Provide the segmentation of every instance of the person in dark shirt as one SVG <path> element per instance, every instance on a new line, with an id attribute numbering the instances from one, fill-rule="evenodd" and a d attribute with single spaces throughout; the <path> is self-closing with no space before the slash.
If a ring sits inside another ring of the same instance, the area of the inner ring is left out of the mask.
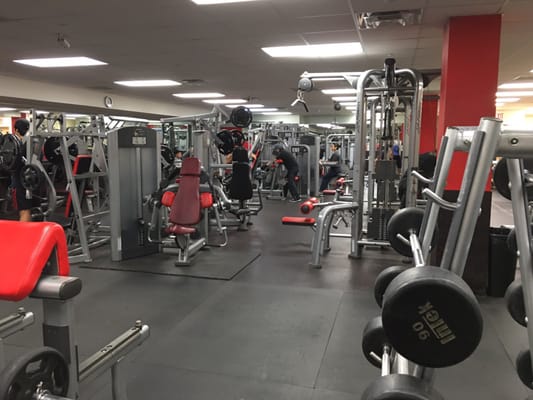
<path id="1" fill-rule="evenodd" d="M 16 207 L 19 213 L 19 222 L 31 222 L 31 214 L 32 200 L 26 198 L 26 191 L 22 184 L 20 177 L 21 171 L 25 164 L 22 154 L 18 156 L 18 157 L 15 163 L 15 167 L 11 177 L 11 185 L 13 192 L 13 197 L 16 202 Z M 25 149 L 22 144 L 23 138 L 29 129 L 30 125 L 28 120 L 24 119 L 18 119 L 15 123 L 13 136 L 20 141 L 21 149 Z M 22 151 L 23 155 L 24 151 Z"/>
<path id="2" fill-rule="evenodd" d="M 295 178 L 298 174 L 299 168 L 297 161 L 294 155 L 288 151 L 284 149 L 282 145 L 275 145 L 271 153 L 276 157 L 277 160 L 281 160 L 283 164 L 287 170 L 287 182 L 283 189 L 285 197 L 289 191 L 292 197 L 291 202 L 297 202 L 301 200 L 298 191 L 295 180 Z"/>
<path id="3" fill-rule="evenodd" d="M 330 145 L 331 154 L 326 164 L 329 165 L 329 168 L 325 175 L 322 177 L 320 186 L 319 191 L 321 192 L 325 190 L 328 186 L 330 181 L 341 173 L 341 166 L 340 168 L 341 159 L 340 154 L 338 150 L 338 144 L 332 142 Z"/>

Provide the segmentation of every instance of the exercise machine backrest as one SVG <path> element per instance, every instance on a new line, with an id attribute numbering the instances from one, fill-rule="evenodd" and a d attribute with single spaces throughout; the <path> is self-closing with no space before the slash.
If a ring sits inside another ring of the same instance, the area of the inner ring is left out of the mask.
<path id="1" fill-rule="evenodd" d="M 175 197 L 170 210 L 169 220 L 172 224 L 189 226 L 198 224 L 201 218 L 200 195 L 200 180 L 201 168 L 199 159 L 195 158 L 188 158 L 183 161 L 181 172 L 181 176 L 178 191 Z"/>
<path id="2" fill-rule="evenodd" d="M 242 201 L 251 199 L 253 196 L 253 191 L 250 173 L 250 166 L 248 158 L 248 152 L 242 147 L 238 147 L 233 150 L 232 178 L 229 187 L 229 194 L 230 198 Z"/>

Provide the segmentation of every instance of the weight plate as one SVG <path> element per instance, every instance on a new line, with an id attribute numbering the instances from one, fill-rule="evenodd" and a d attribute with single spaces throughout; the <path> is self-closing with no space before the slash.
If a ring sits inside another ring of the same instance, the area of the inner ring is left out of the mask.
<path id="1" fill-rule="evenodd" d="M 165 145 L 161 145 L 161 160 L 163 165 L 173 165 L 175 157 L 174 153 L 170 148 L 169 146 Z"/>
<path id="2" fill-rule="evenodd" d="M 472 291 L 461 278 L 449 271 L 436 267 L 427 266 L 409 269 L 397 276 L 390 284 L 384 294 L 382 313 L 383 326 L 393 348 L 406 358 L 423 366 L 436 368 L 454 365 L 463 361 L 471 355 L 477 347 L 481 339 L 483 324 L 480 308 Z"/>
<path id="3" fill-rule="evenodd" d="M 514 254 L 516 254 L 518 249 L 517 247 L 516 236 L 516 232 L 514 227 L 509 233 L 506 240 L 506 244 L 509 250 Z M 533 237 L 533 225 L 530 225 L 531 233 Z"/>
<path id="4" fill-rule="evenodd" d="M 64 396 L 68 393 L 69 375 L 69 369 L 64 357 L 60 352 L 50 347 L 41 347 L 43 348 L 34 349 L 19 357 L 10 362 L 2 371 L 0 375 L 0 399 L 5 400 L 33 400 L 38 385 L 42 382 L 42 389 L 47 391 L 51 394 L 57 396 Z"/>
<path id="5" fill-rule="evenodd" d="M 11 134 L 3 135 L 3 139 L 0 146 L 0 165 L 1 169 L 8 171 L 13 171 L 16 166 L 17 160 L 19 160 L 22 153 L 22 142 L 15 136 Z"/>
<path id="6" fill-rule="evenodd" d="M 380 377 L 367 387 L 360 400 L 444 400 L 443 396 L 434 389 L 431 384 L 409 375 L 392 374 Z"/>
<path id="7" fill-rule="evenodd" d="M 383 302 L 383 296 L 387 288 L 392 280 L 401 273 L 409 268 L 405 266 L 391 266 L 382 271 L 377 277 L 374 286 L 374 296 L 377 303 L 380 308 Z"/>
<path id="8" fill-rule="evenodd" d="M 20 173 L 20 179 L 23 187 L 28 190 L 35 191 L 39 189 L 44 179 L 42 172 L 37 166 L 30 164 L 26 164 L 28 165 L 23 166 Z"/>
<path id="9" fill-rule="evenodd" d="M 513 319 L 519 324 L 527 328 L 526 313 L 523 293 L 521 281 L 513 281 L 508 287 L 505 293 L 505 298 L 507 309 Z"/>
<path id="10" fill-rule="evenodd" d="M 44 154 L 47 160 L 56 165 L 63 165 L 63 158 L 61 152 L 61 147 L 60 142 L 61 138 L 57 137 L 50 137 L 44 142 L 43 149 Z M 79 150 L 77 144 L 73 143 L 68 147 L 69 157 L 76 158 L 79 154 Z"/>
<path id="11" fill-rule="evenodd" d="M 522 350 L 518 355 L 516 359 L 516 369 L 519 377 L 523 384 L 529 388 L 533 390 L 533 375 L 531 361 L 531 355 L 529 350 Z"/>
<path id="12" fill-rule="evenodd" d="M 399 209 L 389 220 L 387 227 L 387 233 L 391 246 L 399 253 L 407 257 L 412 257 L 411 246 L 407 243 L 405 243 L 396 236 L 399 234 L 408 240 L 411 232 L 418 234 L 421 226 L 424 215 L 424 211 L 422 209 L 413 207 Z"/>
<path id="13" fill-rule="evenodd" d="M 510 200 L 511 198 L 511 194 L 509 184 L 509 177 L 508 172 L 507 163 L 505 158 L 501 158 L 496 165 L 493 170 L 493 182 L 495 187 L 500 194 L 504 197 Z M 533 158 L 523 159 L 523 164 L 525 169 L 533 172 Z M 533 201 L 533 187 L 529 187 L 527 190 L 528 198 Z"/>
<path id="14" fill-rule="evenodd" d="M 372 357 L 371 353 L 372 353 L 381 358 L 383 353 L 383 346 L 389 343 L 384 331 L 381 317 L 379 316 L 369 321 L 365 327 L 363 332 L 362 347 L 363 353 L 368 361 L 373 365 L 381 369 L 381 362 Z"/>
<path id="15" fill-rule="evenodd" d="M 249 126 L 252 122 L 253 118 L 252 113 L 247 107 L 241 106 L 233 108 L 230 116 L 230 120 L 234 126 L 241 128 L 245 128 Z"/>
<path id="16" fill-rule="evenodd" d="M 216 144 L 218 149 L 221 154 L 226 155 L 231 154 L 235 146 L 233 136 L 230 130 L 224 130 L 216 134 L 217 139 Z"/>

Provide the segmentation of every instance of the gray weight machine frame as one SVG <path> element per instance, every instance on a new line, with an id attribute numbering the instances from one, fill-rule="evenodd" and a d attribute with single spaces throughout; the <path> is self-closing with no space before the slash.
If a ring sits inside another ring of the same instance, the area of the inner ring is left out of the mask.
<path id="1" fill-rule="evenodd" d="M 109 226 L 98 226 L 104 234 L 89 240 L 87 232 L 87 224 L 93 220 L 103 218 L 109 215 L 109 206 L 95 213 L 83 214 L 77 182 L 82 179 L 94 178 L 98 180 L 102 179 L 108 191 L 109 187 L 107 162 L 102 143 L 106 137 L 105 124 L 102 115 L 91 117 L 91 124 L 81 131 L 68 131 L 66 127 L 66 114 L 50 114 L 45 119 L 39 118 L 35 110 L 31 110 L 31 121 L 29 133 L 29 138 L 26 142 L 26 157 L 42 171 L 52 191 L 49 201 L 49 207 L 44 217 L 48 217 L 55 207 L 57 197 L 54 186 L 44 168 L 38 159 L 39 154 L 34 147 L 33 138 L 38 138 L 40 143 L 39 151 L 47 138 L 56 137 L 60 138 L 60 151 L 62 155 L 67 181 L 67 187 L 70 194 L 76 227 L 76 231 L 79 239 L 79 247 L 69 248 L 69 263 L 86 262 L 91 262 L 90 248 L 99 246 L 110 241 Z M 93 148 L 90 154 L 92 158 L 90 168 L 88 173 L 74 175 L 68 149 L 70 137 L 91 137 L 93 141 Z M 99 187 L 95 184 L 96 197 L 99 201 Z M 60 125 L 58 130 L 55 126 L 58 122 Z M 96 166 L 100 171 L 96 173 L 95 168 Z"/>
<path id="2" fill-rule="evenodd" d="M 75 319 L 74 296 L 78 295 L 79 289 L 71 291 L 68 287 L 81 288 L 80 278 L 59 276 L 43 276 L 38 282 L 30 297 L 42 299 L 43 303 L 43 344 L 59 350 L 64 356 L 68 364 L 69 372 L 69 389 L 66 397 L 73 400 L 79 399 L 79 381 L 89 382 L 102 374 L 107 370 L 111 368 L 113 400 L 127 400 L 126 387 L 121 377 L 120 362 L 129 352 L 144 342 L 149 336 L 150 328 L 139 321 L 135 322 L 134 326 L 129 329 L 81 363 L 78 362 L 77 342 L 74 330 L 70 328 L 74 325 Z M 55 399 L 47 395 L 41 399 Z"/>
<path id="3" fill-rule="evenodd" d="M 5 367 L 5 363 L 4 346 L 3 340 L 17 332 L 22 330 L 34 323 L 34 314 L 31 312 L 27 312 L 24 308 L 20 307 L 17 312 L 10 315 L 0 320 L 0 372 Z"/>
<path id="4" fill-rule="evenodd" d="M 356 141 L 354 150 L 355 154 L 354 159 L 353 177 L 354 181 L 353 187 L 354 201 L 361 205 L 364 204 L 365 170 L 367 131 L 366 116 L 368 96 L 375 96 L 381 94 L 390 93 L 405 97 L 408 93 L 412 98 L 409 126 L 404 133 L 404 140 L 408 143 L 404 150 L 408 156 L 403 158 L 407 163 L 407 170 L 412 172 L 418 165 L 418 158 L 420 123 L 421 117 L 423 82 L 421 72 L 409 69 L 400 69 L 395 71 L 395 77 L 404 77 L 413 85 L 409 87 L 367 87 L 372 83 L 383 78 L 384 70 L 379 69 L 365 71 L 357 80 L 357 99 L 355 132 L 358 137 Z M 388 241 L 366 241 L 363 237 L 363 207 L 359 207 L 352 220 L 352 236 L 349 257 L 356 258 L 361 257 L 364 245 L 388 245 Z M 407 179 L 406 200 L 406 206 L 412 206 L 416 205 L 417 187 L 416 182 L 412 179 Z M 372 184 L 371 177 L 368 177 L 368 186 Z M 369 164 L 374 161 L 370 158 Z M 372 148 L 375 143 L 370 143 Z"/>
<path id="5" fill-rule="evenodd" d="M 334 214 L 340 211 L 350 211 L 355 212 L 358 208 L 358 204 L 355 202 L 334 202 L 331 204 L 327 205 L 320 211 L 316 220 L 316 228 L 315 228 L 311 246 L 312 254 L 311 262 L 308 264 L 314 268 L 321 268 L 320 257 L 329 246 L 330 230 Z M 342 234 L 336 234 L 336 237 L 342 237 L 351 238 L 351 235 L 347 234 L 344 236 L 338 236 Z"/>

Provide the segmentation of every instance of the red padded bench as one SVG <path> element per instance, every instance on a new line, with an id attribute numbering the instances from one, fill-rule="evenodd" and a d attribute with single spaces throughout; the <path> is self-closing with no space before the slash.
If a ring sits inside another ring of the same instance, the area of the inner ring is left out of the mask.
<path id="1" fill-rule="evenodd" d="M 12 301 L 19 301 L 29 296 L 36 288 L 43 275 L 58 276 L 69 276 L 69 267 L 67 247 L 64 231 L 60 225 L 50 222 L 24 222 L 0 220 L 0 237 L 4 239 L 0 249 L 2 260 L 2 268 L 0 268 L 0 299 Z M 78 278 L 79 289 L 76 294 L 81 290 L 81 282 Z"/>
<path id="2" fill-rule="evenodd" d="M 309 226 L 313 227 L 314 226 L 316 222 L 315 218 L 301 217 L 296 217 L 284 216 L 286 217 L 282 217 L 282 224 L 284 225 L 305 226 Z"/>
<path id="3" fill-rule="evenodd" d="M 322 193 L 325 195 L 334 195 L 338 192 L 334 189 L 327 189 L 322 191 Z"/>

